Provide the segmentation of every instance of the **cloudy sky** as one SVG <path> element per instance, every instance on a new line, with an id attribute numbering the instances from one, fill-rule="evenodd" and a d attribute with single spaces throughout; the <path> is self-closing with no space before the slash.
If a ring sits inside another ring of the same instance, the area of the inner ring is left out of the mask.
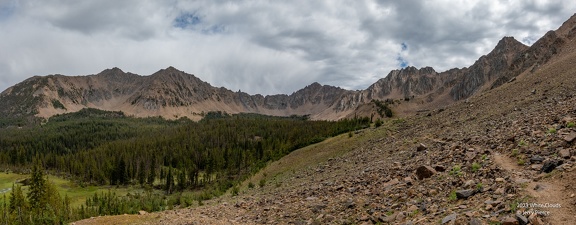
<path id="1" fill-rule="evenodd" d="M 529 46 L 547 31 L 556 29 L 576 11 L 576 1 L 572 0 L 390 0 L 386 1 L 368 0 L 348 0 L 315 1 L 305 0 L 277 1 L 169 0 L 165 1 L 139 0 L 0 0 L 0 92 L 30 76 L 51 74 L 82 75 L 95 74 L 107 68 L 118 67 L 127 72 L 148 75 L 169 66 L 173 66 L 212 84 L 246 92 L 267 94 L 284 93 L 289 94 L 315 81 L 348 89 L 364 89 L 393 70 L 407 66 L 423 67 L 432 66 L 438 71 L 471 65 L 480 56 L 489 53 L 503 36 L 512 36 Z"/>

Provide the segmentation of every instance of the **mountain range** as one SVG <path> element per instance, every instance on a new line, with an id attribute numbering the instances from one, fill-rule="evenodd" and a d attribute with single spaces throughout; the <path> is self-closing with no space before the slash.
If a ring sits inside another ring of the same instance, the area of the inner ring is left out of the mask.
<path id="1" fill-rule="evenodd" d="M 223 111 L 229 113 L 255 113 L 280 116 L 299 115 L 308 115 L 313 119 L 334 120 L 349 117 L 374 115 L 377 108 L 373 100 L 387 100 L 395 114 L 412 114 L 423 111 L 440 109 L 454 102 L 463 100 L 511 81 L 522 74 L 533 73 L 550 60 L 564 48 L 568 40 L 576 35 L 576 16 L 573 16 L 557 30 L 548 32 L 531 46 L 526 46 L 512 37 L 503 37 L 491 52 L 481 57 L 470 67 L 452 69 L 439 73 L 430 67 L 419 68 L 409 67 L 393 71 L 364 90 L 354 91 L 317 83 L 311 84 L 289 95 L 281 94 L 264 96 L 259 94 L 252 95 L 239 91 L 235 92 L 223 87 L 215 87 L 191 74 L 169 67 L 147 76 L 125 72 L 118 68 L 107 69 L 95 75 L 76 76 L 53 75 L 32 77 L 7 89 L 0 94 L 0 114 L 10 117 L 33 116 L 45 118 L 58 114 L 78 111 L 84 108 L 95 108 L 105 110 L 120 111 L 137 117 L 160 116 L 170 119 L 184 117 L 199 119 L 208 111 Z"/>

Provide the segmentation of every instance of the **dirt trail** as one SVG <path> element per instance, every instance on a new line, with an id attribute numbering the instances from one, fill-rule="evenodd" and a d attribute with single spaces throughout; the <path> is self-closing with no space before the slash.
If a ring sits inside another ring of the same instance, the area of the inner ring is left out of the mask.
<path id="1" fill-rule="evenodd" d="M 560 207 L 532 207 L 528 206 L 526 210 L 548 211 L 550 215 L 545 218 L 549 223 L 554 225 L 561 224 L 576 224 L 576 214 L 574 208 L 574 204 L 575 198 L 570 196 L 573 194 L 573 190 L 568 190 L 560 179 L 551 178 L 537 179 L 539 181 L 534 181 L 534 177 L 527 177 L 533 174 L 528 175 L 523 168 L 517 165 L 515 161 L 507 156 L 497 153 L 494 156 L 494 161 L 503 169 L 507 171 L 511 174 L 513 180 L 518 183 L 525 183 L 523 195 L 527 195 L 531 197 L 527 202 L 519 202 L 522 203 L 537 203 L 550 206 L 560 204 Z M 574 171 L 571 171 L 569 176 L 574 177 Z M 539 176 L 536 174 L 532 176 Z"/>

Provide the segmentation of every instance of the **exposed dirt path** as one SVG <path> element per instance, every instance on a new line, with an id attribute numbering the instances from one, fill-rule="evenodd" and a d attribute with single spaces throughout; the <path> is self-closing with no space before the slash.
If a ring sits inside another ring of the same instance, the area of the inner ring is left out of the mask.
<path id="1" fill-rule="evenodd" d="M 576 214 L 573 206 L 574 202 L 574 197 L 571 197 L 573 189 L 567 189 L 561 180 L 552 178 L 536 179 L 540 181 L 535 181 L 534 177 L 527 177 L 535 173 L 526 173 L 524 169 L 517 165 L 515 161 L 507 156 L 497 153 L 494 156 L 494 161 L 503 169 L 509 172 L 515 182 L 525 184 L 523 191 L 526 192 L 523 194 L 530 196 L 531 198 L 525 202 L 519 202 L 528 204 L 526 211 L 536 211 L 549 212 L 549 214 L 545 220 L 554 225 L 559 224 L 576 224 Z M 539 203 L 541 207 L 535 206 L 531 207 L 529 203 Z M 567 175 L 573 178 L 574 176 L 574 171 L 572 171 Z M 555 206 L 559 203 L 559 207 Z M 537 174 L 532 176 L 538 176 Z"/>

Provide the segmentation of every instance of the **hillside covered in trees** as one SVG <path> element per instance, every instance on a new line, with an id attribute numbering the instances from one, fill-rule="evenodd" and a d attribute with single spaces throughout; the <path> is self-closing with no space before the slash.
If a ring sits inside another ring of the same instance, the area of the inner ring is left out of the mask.
<path id="1" fill-rule="evenodd" d="M 192 190 L 204 191 L 203 199 L 221 194 L 264 166 L 270 161 L 276 160 L 296 149 L 321 141 L 328 137 L 367 127 L 370 122 L 368 118 L 336 121 L 311 121 L 301 116 L 277 117 L 248 114 L 229 115 L 221 112 L 209 112 L 202 121 L 196 122 L 184 118 L 177 120 L 165 120 L 161 118 L 135 118 L 126 116 L 121 112 L 111 112 L 92 109 L 85 109 L 79 112 L 55 116 L 42 126 L 24 127 L 6 127 L 0 129 L 0 165 L 2 170 L 23 173 L 28 173 L 35 164 L 50 173 L 71 179 L 82 185 L 137 185 L 169 194 L 179 191 Z M 110 197 L 111 202 L 120 199 Z M 119 209 L 117 213 L 127 213 Z M 91 216 L 99 214 L 92 211 Z M 132 207 L 131 213 L 137 209 Z"/>

